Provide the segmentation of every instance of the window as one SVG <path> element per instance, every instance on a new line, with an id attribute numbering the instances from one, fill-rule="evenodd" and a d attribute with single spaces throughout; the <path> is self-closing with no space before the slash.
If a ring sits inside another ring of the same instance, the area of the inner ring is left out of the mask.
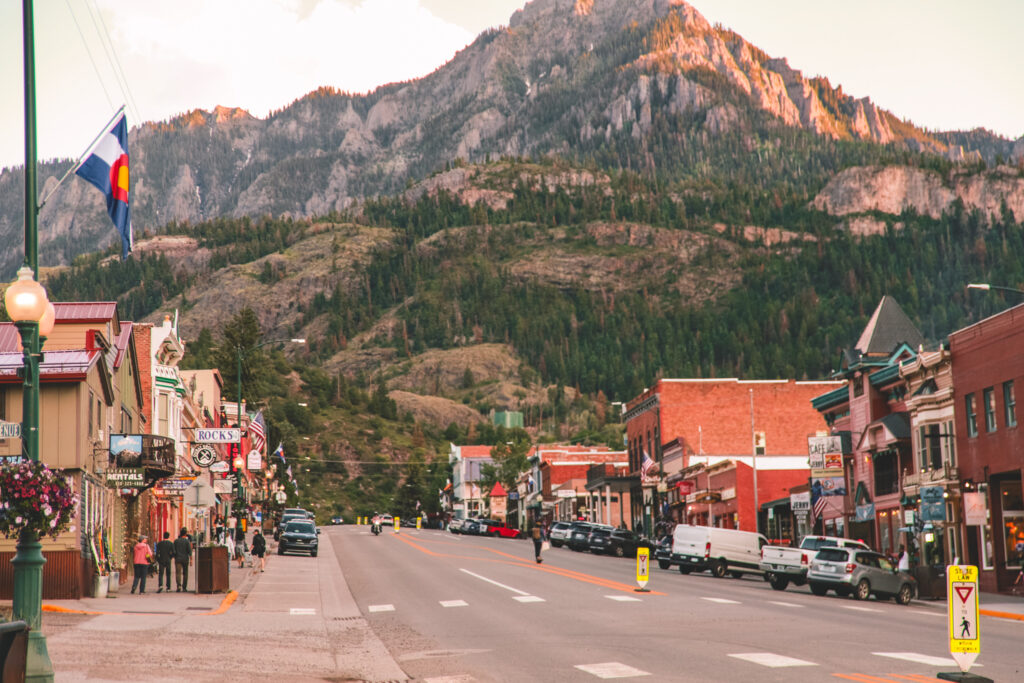
<path id="1" fill-rule="evenodd" d="M 968 437 L 976 437 L 978 434 L 976 416 L 975 394 L 971 393 L 965 396 L 965 415 L 967 426 Z"/>
<path id="2" fill-rule="evenodd" d="M 987 432 L 995 432 L 997 428 L 995 397 L 993 387 L 985 388 L 983 393 L 986 427 Z"/>
<path id="3" fill-rule="evenodd" d="M 162 393 L 158 395 L 158 421 L 157 434 L 167 436 L 169 435 L 168 425 L 169 415 L 168 394 Z"/>
<path id="4" fill-rule="evenodd" d="M 90 438 L 94 436 L 94 395 L 90 390 L 89 394 L 88 405 L 88 435 Z"/>
<path id="5" fill-rule="evenodd" d="M 0 387 L 0 420 L 6 419 L 6 387 Z"/>
<path id="6" fill-rule="evenodd" d="M 1015 404 L 1014 381 L 1011 380 L 1003 383 L 1002 387 L 1003 391 L 1004 411 L 1004 420 L 1007 427 L 1015 427 L 1017 423 L 1015 411 Z"/>
<path id="7" fill-rule="evenodd" d="M 946 454 L 946 460 L 950 466 L 956 466 L 955 436 L 953 420 L 950 420 L 945 423 L 945 437 L 943 440 L 943 447 Z"/>
<path id="8" fill-rule="evenodd" d="M 938 469 L 942 467 L 942 446 L 943 436 L 940 432 L 940 424 L 929 424 L 920 426 L 918 432 L 918 462 L 920 470 L 931 469 Z"/>

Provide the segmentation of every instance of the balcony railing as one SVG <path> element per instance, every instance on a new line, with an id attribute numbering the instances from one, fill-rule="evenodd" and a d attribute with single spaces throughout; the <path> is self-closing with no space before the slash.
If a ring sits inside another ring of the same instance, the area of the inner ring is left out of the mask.
<path id="1" fill-rule="evenodd" d="M 939 468 L 907 473 L 904 477 L 903 484 L 904 488 L 915 486 L 924 486 L 946 482 L 959 481 L 958 468 L 947 463 L 943 463 L 943 467 Z"/>

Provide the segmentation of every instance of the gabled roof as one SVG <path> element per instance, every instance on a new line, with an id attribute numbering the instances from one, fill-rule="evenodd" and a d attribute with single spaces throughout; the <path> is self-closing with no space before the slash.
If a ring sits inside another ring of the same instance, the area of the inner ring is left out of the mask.
<path id="1" fill-rule="evenodd" d="M 502 486 L 500 482 L 496 482 L 494 486 L 490 491 L 489 496 L 493 498 L 498 497 L 504 497 L 508 495 L 506 490 Z"/>
<path id="2" fill-rule="evenodd" d="M 116 302 L 54 302 L 55 313 L 57 323 L 66 322 L 81 322 L 104 323 L 117 318 Z"/>
<path id="3" fill-rule="evenodd" d="M 854 348 L 866 355 L 890 355 L 902 342 L 915 348 L 924 343 L 924 339 L 920 332 L 903 311 L 894 298 L 887 295 L 882 298 Z"/>
<path id="4" fill-rule="evenodd" d="M 8 322 L 0 323 L 0 352 L 12 352 L 21 350 L 21 345 L 20 336 L 14 323 Z"/>
<path id="5" fill-rule="evenodd" d="M 116 350 L 113 366 L 115 369 L 119 367 L 123 361 L 126 353 L 129 349 L 133 326 L 133 322 L 123 322 L 121 325 L 121 330 L 114 340 L 114 346 Z"/>

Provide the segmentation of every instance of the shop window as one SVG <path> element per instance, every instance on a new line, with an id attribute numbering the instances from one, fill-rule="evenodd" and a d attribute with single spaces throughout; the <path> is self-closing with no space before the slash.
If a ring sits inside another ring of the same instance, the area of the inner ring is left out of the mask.
<path id="1" fill-rule="evenodd" d="M 989 433 L 997 431 L 996 412 L 994 388 L 990 387 L 983 390 L 986 429 Z"/>
<path id="2" fill-rule="evenodd" d="M 1004 420 L 1007 427 L 1014 427 L 1017 423 L 1015 411 L 1015 403 L 1014 380 L 1003 382 Z"/>
<path id="3" fill-rule="evenodd" d="M 982 534 L 981 550 L 982 556 L 982 569 L 991 570 L 994 568 L 994 550 L 991 527 L 987 524 L 980 526 Z"/>
<path id="4" fill-rule="evenodd" d="M 965 414 L 968 436 L 971 437 L 975 437 L 978 435 L 975 399 L 975 395 L 972 393 L 965 395 Z"/>
<path id="5" fill-rule="evenodd" d="M 1006 566 L 1016 568 L 1024 567 L 1024 500 L 1022 500 L 1021 482 L 1017 481 L 1001 482 L 1000 491 L 1003 514 Z"/>

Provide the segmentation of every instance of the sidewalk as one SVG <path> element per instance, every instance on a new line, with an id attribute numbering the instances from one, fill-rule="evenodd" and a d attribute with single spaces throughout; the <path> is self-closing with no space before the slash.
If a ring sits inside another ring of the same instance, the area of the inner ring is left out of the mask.
<path id="1" fill-rule="evenodd" d="M 157 577 L 148 577 L 145 594 L 130 593 L 132 580 L 120 585 L 118 592 L 99 598 L 86 597 L 78 600 L 43 600 L 43 612 L 110 614 L 183 614 L 218 613 L 229 606 L 238 596 L 247 594 L 259 576 L 249 567 L 239 568 L 236 562 L 231 562 L 229 568 L 229 593 L 196 593 L 196 563 L 190 567 L 189 591 L 178 592 L 172 587 L 170 592 L 157 593 Z M 171 585 L 174 586 L 173 565 Z"/>

